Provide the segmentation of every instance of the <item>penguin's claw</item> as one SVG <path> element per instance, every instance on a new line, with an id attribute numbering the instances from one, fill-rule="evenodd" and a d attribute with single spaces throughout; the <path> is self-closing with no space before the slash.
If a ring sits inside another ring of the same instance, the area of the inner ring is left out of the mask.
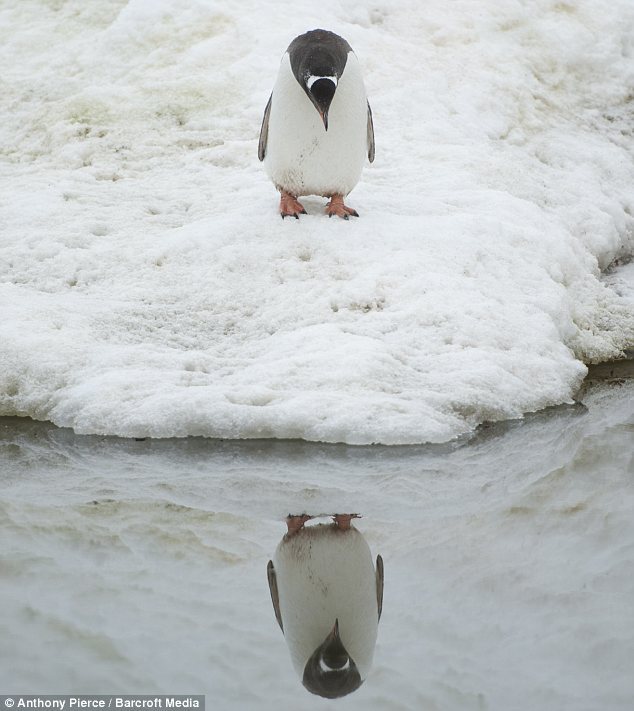
<path id="1" fill-rule="evenodd" d="M 343 199 L 343 195 L 333 195 L 326 206 L 326 212 L 330 218 L 334 215 L 336 215 L 348 221 L 350 216 L 359 217 L 357 211 L 345 205 Z"/>
<path id="2" fill-rule="evenodd" d="M 351 520 L 354 518 L 361 518 L 360 514 L 352 513 L 354 514 L 334 514 L 332 517 L 335 524 L 340 530 L 349 530 L 351 526 Z"/>
<path id="3" fill-rule="evenodd" d="M 287 216 L 294 217 L 299 220 L 299 214 L 307 214 L 302 204 L 298 201 L 296 197 L 289 193 L 282 191 L 280 201 L 280 213 L 283 220 Z"/>
<path id="4" fill-rule="evenodd" d="M 310 520 L 315 517 L 305 514 L 295 515 L 289 514 L 286 519 L 287 529 L 288 527 L 287 535 L 292 535 L 300 531 L 303 527 L 306 522 Z"/>

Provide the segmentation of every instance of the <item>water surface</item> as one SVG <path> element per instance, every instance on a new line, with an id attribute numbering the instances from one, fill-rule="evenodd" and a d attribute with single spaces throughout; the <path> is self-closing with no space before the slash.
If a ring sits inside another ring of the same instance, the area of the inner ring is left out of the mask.
<path id="1" fill-rule="evenodd" d="M 372 672 L 359 691 L 336 703 L 354 709 L 629 709 L 634 692 L 630 661 L 634 658 L 634 382 L 626 378 L 628 366 L 612 366 L 612 373 L 595 369 L 575 405 L 556 408 L 513 422 L 482 427 L 473 438 L 441 446 L 355 447 L 282 441 L 133 440 L 77 435 L 46 423 L 14 418 L 0 420 L 0 522 L 2 542 L 0 589 L 0 688 L 17 693 L 206 693 L 209 709 L 317 709 L 328 703 L 305 692 L 296 676 L 271 607 L 265 567 L 284 531 L 287 512 L 361 511 L 363 518 L 356 522 L 373 551 L 385 559 L 385 599 Z"/>

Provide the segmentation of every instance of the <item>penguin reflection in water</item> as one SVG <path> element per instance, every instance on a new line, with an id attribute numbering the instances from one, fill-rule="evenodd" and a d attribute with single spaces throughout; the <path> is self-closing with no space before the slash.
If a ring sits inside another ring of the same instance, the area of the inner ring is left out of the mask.
<path id="1" fill-rule="evenodd" d="M 337 215 L 346 220 L 359 213 L 344 204 L 344 198 L 359 181 L 366 155 L 371 163 L 375 155 L 373 121 L 358 61 L 347 40 L 331 32 L 317 28 L 299 36 L 292 41 L 282 59 L 277 79 L 264 113 L 259 142 L 258 158 L 264 162 L 267 173 L 281 194 L 280 211 L 282 218 L 307 213 L 297 197 L 304 195 L 317 195 L 330 198 L 325 211 L 330 217 Z"/>
<path id="2" fill-rule="evenodd" d="M 371 667 L 383 597 L 383 560 L 377 555 L 375 571 L 369 547 L 362 535 L 350 522 L 358 514 L 336 514 L 332 516 L 335 523 L 303 526 L 313 516 L 304 515 L 287 517 L 288 531 L 278 546 L 273 561 L 269 561 L 267 569 L 269 586 L 276 617 L 289 648 L 293 664 L 305 687 L 312 693 L 328 698 L 342 697 L 357 689 L 363 682 Z"/>

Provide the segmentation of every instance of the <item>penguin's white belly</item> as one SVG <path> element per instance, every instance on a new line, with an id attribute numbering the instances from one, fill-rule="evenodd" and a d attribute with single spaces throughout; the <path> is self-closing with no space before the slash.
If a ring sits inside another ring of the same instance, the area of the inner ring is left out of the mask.
<path id="1" fill-rule="evenodd" d="M 277 187 L 296 196 L 315 194 L 329 197 L 335 194 L 347 195 L 358 182 L 368 152 L 367 137 L 368 108 L 365 90 L 358 61 L 353 52 L 348 54 L 345 70 L 339 80 L 328 114 L 328 130 L 326 131 L 318 112 L 293 75 L 288 54 L 284 55 L 272 97 L 269 121 L 265 166 L 267 173 Z"/>
<path id="2" fill-rule="evenodd" d="M 274 562 L 278 586 L 280 610 L 284 626 L 284 633 L 295 669 L 300 676 L 308 659 L 330 632 L 338 618 L 341 641 L 356 664 L 362 679 L 366 677 L 371 666 L 377 634 L 378 612 L 375 571 L 370 550 L 363 536 L 354 527 L 344 533 L 333 526 L 307 526 L 300 532 L 281 542 L 277 549 Z"/>

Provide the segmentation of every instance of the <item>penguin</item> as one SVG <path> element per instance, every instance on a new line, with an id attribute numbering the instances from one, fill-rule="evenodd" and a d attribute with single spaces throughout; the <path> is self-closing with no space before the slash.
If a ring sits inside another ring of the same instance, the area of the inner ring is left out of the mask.
<path id="1" fill-rule="evenodd" d="M 382 556 L 377 556 L 375 569 L 369 547 L 363 536 L 350 522 L 358 514 L 334 514 L 332 524 L 321 524 L 304 527 L 304 523 L 314 517 L 304 515 L 287 517 L 288 532 L 277 547 L 274 559 L 267 564 L 267 575 L 275 616 L 288 645 L 293 665 L 305 688 L 312 693 L 327 698 L 342 697 L 358 689 L 365 679 L 371 667 L 383 602 L 384 570 Z"/>
<path id="2" fill-rule="evenodd" d="M 259 138 L 258 157 L 263 162 L 268 175 L 281 194 L 279 211 L 283 218 L 307 213 L 297 197 L 305 195 L 316 195 L 330 198 L 325 210 L 329 217 L 336 215 L 346 220 L 359 214 L 344 203 L 344 199 L 359 181 L 366 155 L 370 163 L 374 161 L 375 151 L 373 120 L 358 59 L 347 41 L 333 32 L 316 28 L 297 37 L 292 41 L 282 59 L 276 82 L 265 109 Z"/>

